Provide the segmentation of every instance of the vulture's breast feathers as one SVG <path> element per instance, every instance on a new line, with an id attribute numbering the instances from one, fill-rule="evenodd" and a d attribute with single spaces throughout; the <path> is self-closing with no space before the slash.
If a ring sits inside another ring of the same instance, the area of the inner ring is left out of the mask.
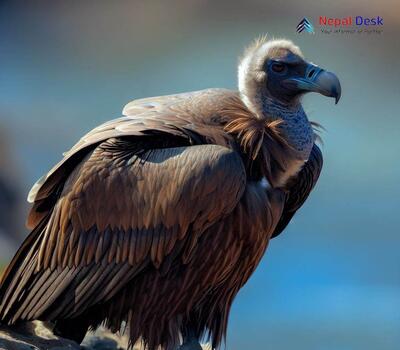
<path id="1" fill-rule="evenodd" d="M 233 139 L 243 156 L 250 180 L 259 180 L 263 178 L 267 179 L 270 185 L 274 187 L 283 187 L 288 179 L 297 173 L 308 159 L 315 140 L 315 134 L 301 106 L 296 110 L 291 111 L 278 106 L 266 117 L 259 118 L 244 102 L 239 93 L 232 91 L 225 90 L 213 112 L 202 117 L 202 123 L 207 124 L 210 129 L 216 128 L 226 134 L 225 139 Z M 211 137 L 209 141 L 218 143 L 217 139 Z M 196 129 L 196 125 L 192 126 Z"/>

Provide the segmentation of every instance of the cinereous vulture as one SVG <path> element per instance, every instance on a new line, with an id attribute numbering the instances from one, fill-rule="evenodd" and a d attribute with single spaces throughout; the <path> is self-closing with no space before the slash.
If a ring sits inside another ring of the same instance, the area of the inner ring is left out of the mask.
<path id="1" fill-rule="evenodd" d="M 150 350 L 161 349 L 170 350 L 189 345 L 197 349 L 201 338 L 208 336 L 214 349 L 224 341 L 230 308 L 236 295 L 257 267 L 271 238 L 281 233 L 304 202 L 318 179 L 322 165 L 321 150 L 315 145 L 316 135 L 299 101 L 305 93 L 312 91 L 340 100 L 341 88 L 337 76 L 305 60 L 299 48 L 288 40 L 268 40 L 264 38 L 256 41 L 245 52 L 238 67 L 238 91 L 214 89 L 136 100 L 125 106 L 122 117 L 109 121 L 86 134 L 51 171 L 36 183 L 29 194 L 29 201 L 33 203 L 27 222 L 31 232 L 4 273 L 0 291 L 0 321 L 10 325 L 22 321 L 39 319 L 53 322 L 55 334 L 81 342 L 87 330 L 103 323 L 114 332 L 126 324 L 131 346 L 139 340 Z"/>

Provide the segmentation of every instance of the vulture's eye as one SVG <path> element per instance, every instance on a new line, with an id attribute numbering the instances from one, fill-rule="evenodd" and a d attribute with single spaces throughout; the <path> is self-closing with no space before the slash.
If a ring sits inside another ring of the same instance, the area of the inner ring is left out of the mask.
<path id="1" fill-rule="evenodd" d="M 284 63 L 278 62 L 274 62 L 272 65 L 272 69 L 274 72 L 281 73 L 285 70 L 286 67 Z"/>

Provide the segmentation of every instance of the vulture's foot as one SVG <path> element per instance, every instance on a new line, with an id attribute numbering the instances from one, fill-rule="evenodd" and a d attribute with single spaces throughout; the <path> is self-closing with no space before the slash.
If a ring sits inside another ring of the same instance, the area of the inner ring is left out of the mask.
<path id="1" fill-rule="evenodd" d="M 62 320 L 57 320 L 54 327 L 53 332 L 57 336 L 75 341 L 76 343 L 81 344 L 88 330 L 89 326 L 84 320 L 76 319 L 66 319 Z"/>

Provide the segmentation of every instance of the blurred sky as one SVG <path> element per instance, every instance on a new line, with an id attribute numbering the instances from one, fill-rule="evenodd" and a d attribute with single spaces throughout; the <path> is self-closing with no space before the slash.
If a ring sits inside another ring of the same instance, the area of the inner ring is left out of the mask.
<path id="1" fill-rule="evenodd" d="M 399 155 L 400 119 L 398 110 L 400 71 L 398 64 L 400 52 L 400 14 L 398 0 L 371 2 L 336 0 L 317 5 L 315 1 L 202 1 L 198 0 L 130 1 L 3 1 L 0 5 L 0 128 L 6 130 L 18 175 L 13 179 L 20 184 L 20 192 L 25 195 L 34 181 L 44 173 L 87 131 L 104 121 L 119 116 L 125 103 L 136 98 L 215 87 L 236 88 L 237 57 L 253 38 L 263 33 L 292 39 L 301 47 L 306 58 L 336 73 L 342 82 L 342 99 L 336 107 L 332 100 L 318 95 L 305 97 L 304 104 L 310 119 L 320 122 L 327 130 L 323 133 L 325 165 L 319 183 L 310 198 L 284 233 L 272 242 L 266 255 L 255 274 L 237 297 L 231 315 L 227 346 L 230 350 L 257 349 L 341 349 L 398 349 L 400 341 L 400 272 Z M 319 15 L 334 17 L 355 16 L 384 17 L 383 34 L 322 34 L 317 24 Z M 295 34 L 296 25 L 305 15 L 316 27 L 316 34 Z M 6 250 L 0 260 L 7 260 L 13 252 Z M 9 166 L 2 163 L 2 171 Z"/>

